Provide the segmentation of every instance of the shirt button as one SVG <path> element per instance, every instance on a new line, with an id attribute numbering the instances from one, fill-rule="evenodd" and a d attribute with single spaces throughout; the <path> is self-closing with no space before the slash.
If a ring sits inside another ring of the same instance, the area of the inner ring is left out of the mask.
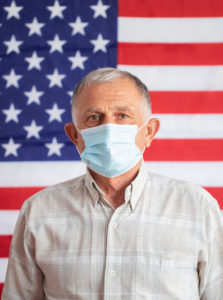
<path id="1" fill-rule="evenodd" d="M 116 275 L 116 273 L 113 269 L 110 273 L 112 277 L 115 277 Z"/>
<path id="2" fill-rule="evenodd" d="M 112 223 L 112 227 L 115 228 L 117 227 L 117 223 L 113 222 L 115 223 Z"/>

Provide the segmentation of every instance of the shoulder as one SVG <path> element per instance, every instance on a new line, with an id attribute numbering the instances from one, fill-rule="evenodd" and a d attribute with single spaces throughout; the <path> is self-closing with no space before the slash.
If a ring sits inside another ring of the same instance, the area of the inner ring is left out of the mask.
<path id="1" fill-rule="evenodd" d="M 218 201 L 215 199 L 202 187 L 192 183 L 176 179 L 153 173 L 148 172 L 146 184 L 158 197 L 164 201 L 168 201 L 173 203 L 179 207 L 184 207 L 191 208 L 192 211 L 198 210 L 203 213 L 210 208 L 210 209 L 219 210 Z"/>
<path id="2" fill-rule="evenodd" d="M 52 213 L 52 214 L 61 212 L 61 213 L 65 210 L 69 209 L 69 205 L 80 199 L 81 195 L 83 195 L 85 187 L 85 175 L 83 175 L 73 179 L 53 185 L 42 190 L 33 195 L 25 201 L 21 209 L 21 213 L 32 215 L 41 214 L 43 215 Z"/>

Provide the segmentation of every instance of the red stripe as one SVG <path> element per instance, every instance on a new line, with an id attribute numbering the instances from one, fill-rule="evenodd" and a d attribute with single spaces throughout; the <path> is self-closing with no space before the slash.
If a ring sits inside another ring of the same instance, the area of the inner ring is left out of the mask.
<path id="1" fill-rule="evenodd" d="M 144 156 L 145 161 L 223 161 L 223 139 L 162 139 L 155 139 L 152 143 L 151 147 L 146 149 Z"/>
<path id="2" fill-rule="evenodd" d="M 220 209 L 222 209 L 223 211 L 223 188 L 221 187 L 206 187 L 205 189 L 217 200 L 220 207 Z"/>
<path id="3" fill-rule="evenodd" d="M 154 43 L 124 43 L 120 42 L 118 45 L 118 64 L 123 65 L 223 65 L 223 43 L 209 43 L 197 44 L 193 43 L 183 44 L 174 44 L 164 43 L 160 44 Z"/>
<path id="4" fill-rule="evenodd" d="M 0 238 L 0 257 L 3 258 L 7 258 L 9 256 L 9 252 L 12 236 L 13 235 L 1 235 Z"/>
<path id="5" fill-rule="evenodd" d="M 153 113 L 213 113 L 223 113 L 223 91 L 205 92 L 169 92 L 165 91 L 163 92 L 159 92 L 151 91 L 150 95 L 152 103 L 152 109 Z"/>
<path id="6" fill-rule="evenodd" d="M 174 0 L 128 0 L 118 0 L 118 15 L 122 17 L 219 17 L 223 16 L 223 1 L 215 0 L 188 0 L 184 1 Z"/>
<path id="7" fill-rule="evenodd" d="M 4 284 L 2 283 L 0 283 L 0 296 L 1 296 Z"/>
<path id="8" fill-rule="evenodd" d="M 0 209 L 5 210 L 16 209 L 20 209 L 24 201 L 32 195 L 37 192 L 44 188 L 42 187 L 19 187 L 13 188 L 15 187 L 11 188 L 0 188 Z"/>

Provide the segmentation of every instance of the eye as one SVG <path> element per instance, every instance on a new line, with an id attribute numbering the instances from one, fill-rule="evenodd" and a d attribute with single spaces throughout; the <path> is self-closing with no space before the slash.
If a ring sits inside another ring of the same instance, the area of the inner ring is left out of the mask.
<path id="1" fill-rule="evenodd" d="M 88 118 L 89 121 L 95 121 L 99 120 L 100 116 L 98 115 L 90 115 Z"/>
<path id="2" fill-rule="evenodd" d="M 120 118 L 124 119 L 128 118 L 128 115 L 124 113 L 121 113 L 120 116 Z"/>

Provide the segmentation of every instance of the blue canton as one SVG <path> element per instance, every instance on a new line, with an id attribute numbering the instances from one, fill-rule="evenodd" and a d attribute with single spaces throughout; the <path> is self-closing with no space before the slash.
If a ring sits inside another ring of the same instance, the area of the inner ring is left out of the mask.
<path id="1" fill-rule="evenodd" d="M 8 0 L 1 2 L 0 13 L 0 34 L 1 38 L 0 49 L 0 161 L 35 161 L 58 160 L 78 160 L 79 156 L 73 145 L 69 141 L 64 132 L 64 124 L 71 121 L 71 101 L 72 91 L 79 80 L 90 71 L 100 67 L 116 67 L 117 63 L 117 2 L 113 0 L 48 0 L 44 1 L 34 0 Z"/>

